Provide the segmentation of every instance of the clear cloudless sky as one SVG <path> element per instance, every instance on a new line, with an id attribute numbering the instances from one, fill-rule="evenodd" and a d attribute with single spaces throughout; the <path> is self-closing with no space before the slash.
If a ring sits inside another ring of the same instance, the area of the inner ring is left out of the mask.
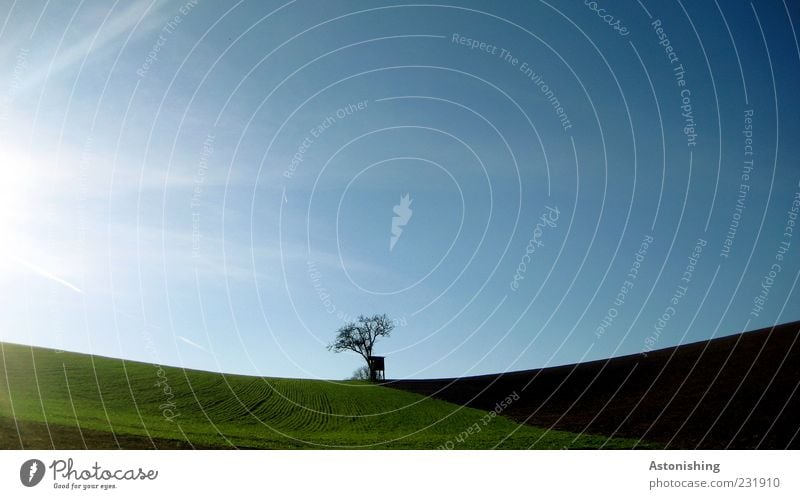
<path id="1" fill-rule="evenodd" d="M 358 357 L 325 350 L 339 326 L 361 314 L 387 313 L 397 325 L 377 349 L 387 357 L 387 377 L 444 377 L 535 368 L 641 352 L 800 319 L 800 234 L 794 225 L 800 201 L 798 154 L 800 66 L 797 2 L 657 1 L 484 2 L 461 0 L 441 5 L 411 5 L 399 1 L 87 2 L 0 2 L 0 231 L 0 340 L 193 368 L 272 376 L 342 379 L 360 364 Z"/>

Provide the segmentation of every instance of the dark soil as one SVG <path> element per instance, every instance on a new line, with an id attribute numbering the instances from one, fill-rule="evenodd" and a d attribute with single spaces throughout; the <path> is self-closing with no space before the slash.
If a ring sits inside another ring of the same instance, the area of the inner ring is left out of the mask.
<path id="1" fill-rule="evenodd" d="M 177 450 L 182 449 L 202 449 L 211 447 L 194 446 L 187 441 L 154 437 L 150 438 L 146 436 L 115 434 L 110 432 L 93 430 L 84 428 L 80 430 L 75 426 L 68 426 L 26 421 L 18 421 L 5 417 L 0 417 L 0 449 L 148 449 L 152 450 L 157 449 Z"/>
<path id="2" fill-rule="evenodd" d="M 520 397 L 501 413 L 523 424 L 618 437 L 629 437 L 660 443 L 671 449 L 773 449 L 800 448 L 800 321 L 761 330 L 629 356 L 551 368 L 463 378 L 426 380 L 394 380 L 386 383 L 390 386 L 485 410 L 493 410 L 499 402 L 515 391 Z"/>

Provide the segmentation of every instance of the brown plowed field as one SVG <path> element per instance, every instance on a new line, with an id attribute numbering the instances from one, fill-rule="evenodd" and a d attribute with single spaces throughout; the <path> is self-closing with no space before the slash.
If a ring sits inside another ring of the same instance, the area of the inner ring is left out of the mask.
<path id="1" fill-rule="evenodd" d="M 514 391 L 521 397 L 503 411 L 503 415 L 525 424 L 601 435 L 631 437 L 664 444 L 668 448 L 688 449 L 701 448 L 773 449 L 800 448 L 800 321 L 766 329 L 639 354 L 566 366 L 463 378 L 426 380 L 391 380 L 386 385 L 489 411 Z"/>

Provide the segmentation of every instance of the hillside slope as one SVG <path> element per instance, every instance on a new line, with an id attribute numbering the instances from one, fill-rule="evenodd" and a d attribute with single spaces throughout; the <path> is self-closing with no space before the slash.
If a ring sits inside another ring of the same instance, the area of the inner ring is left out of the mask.
<path id="1" fill-rule="evenodd" d="M 517 424 L 501 416 L 490 418 L 487 413 L 403 391 L 357 382 L 336 382 L 239 376 L 173 368 L 4 343 L 0 343 L 0 448 L 403 448 L 426 449 L 444 445 L 460 449 L 501 447 L 505 448 L 630 447 L 636 442 L 546 430 Z"/>
<path id="2" fill-rule="evenodd" d="M 493 407 L 498 396 L 515 390 L 522 399 L 514 404 L 503 414 L 517 421 L 541 427 L 649 440 L 662 443 L 669 448 L 758 448 L 779 449 L 800 447 L 800 321 L 771 328 L 635 355 L 565 366 L 492 375 L 452 379 L 392 381 L 391 386 L 467 406 L 484 409 Z"/>

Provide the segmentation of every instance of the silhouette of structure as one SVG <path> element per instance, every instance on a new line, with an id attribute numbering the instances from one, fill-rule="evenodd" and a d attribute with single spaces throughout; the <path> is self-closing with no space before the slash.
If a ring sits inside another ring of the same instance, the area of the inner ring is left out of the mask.
<path id="1" fill-rule="evenodd" d="M 381 356 L 369 356 L 368 359 L 369 368 L 371 381 L 381 380 L 385 380 L 385 363 L 384 361 L 385 357 Z"/>

